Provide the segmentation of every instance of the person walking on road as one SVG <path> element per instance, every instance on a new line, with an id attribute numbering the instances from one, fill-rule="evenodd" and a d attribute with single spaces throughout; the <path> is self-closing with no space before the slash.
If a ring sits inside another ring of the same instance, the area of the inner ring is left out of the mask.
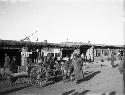
<path id="1" fill-rule="evenodd" d="M 82 68 L 83 64 L 83 60 L 80 58 L 78 54 L 74 54 L 73 59 L 74 71 L 76 84 L 78 84 L 79 80 L 83 79 L 83 72 Z"/>

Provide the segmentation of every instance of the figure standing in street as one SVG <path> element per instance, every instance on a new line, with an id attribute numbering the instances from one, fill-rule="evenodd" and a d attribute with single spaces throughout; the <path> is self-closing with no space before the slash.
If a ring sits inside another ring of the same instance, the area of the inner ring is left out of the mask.
<path id="1" fill-rule="evenodd" d="M 9 64 L 10 66 L 9 62 L 10 64 L 10 59 L 8 55 L 6 54 L 8 53 L 5 53 L 5 57 L 4 68 L 4 73 L 6 69 L 9 69 Z"/>
<path id="2" fill-rule="evenodd" d="M 125 93 L 125 54 L 124 54 L 123 67 L 123 75 L 124 87 L 124 95 Z"/>
<path id="3" fill-rule="evenodd" d="M 18 69 L 17 60 L 16 62 L 16 57 L 14 55 L 13 58 L 10 64 L 10 71 L 13 73 L 17 73 Z"/>
<path id="4" fill-rule="evenodd" d="M 122 58 L 121 53 L 118 53 L 118 60 L 122 60 Z"/>
<path id="5" fill-rule="evenodd" d="M 123 78 L 124 86 L 123 88 L 124 92 L 125 95 L 125 55 L 124 53 L 123 60 L 120 61 L 119 68 L 120 73 L 123 74 Z"/>
<path id="6" fill-rule="evenodd" d="M 74 70 L 75 76 L 75 80 L 78 85 L 78 81 L 82 79 L 83 79 L 83 72 L 82 68 L 83 64 L 83 60 L 80 58 L 78 54 L 74 54 L 73 59 Z"/>
<path id="7" fill-rule="evenodd" d="M 114 69 L 114 63 L 115 57 L 114 59 L 114 54 L 111 54 L 111 64 Z"/>
<path id="8" fill-rule="evenodd" d="M 67 60 L 63 61 L 61 63 L 61 66 L 62 64 L 61 68 L 63 76 L 63 81 L 66 82 L 68 70 L 68 64 Z"/>
<path id="9" fill-rule="evenodd" d="M 72 61 L 69 62 L 68 71 L 68 77 L 71 79 L 69 80 L 73 80 L 73 77 L 74 67 L 72 63 Z"/>
<path id="10" fill-rule="evenodd" d="M 89 53 L 88 60 L 90 64 L 91 62 L 91 55 Z"/>

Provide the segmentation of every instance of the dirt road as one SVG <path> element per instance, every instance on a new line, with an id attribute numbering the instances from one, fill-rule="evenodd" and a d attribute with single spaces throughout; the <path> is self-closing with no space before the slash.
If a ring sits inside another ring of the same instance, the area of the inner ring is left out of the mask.
<path id="1" fill-rule="evenodd" d="M 25 87 L 19 89 L 19 88 L 14 90 L 14 92 L 12 91 L 8 93 L 5 94 L 10 95 L 124 95 L 123 92 L 123 85 L 122 76 L 119 72 L 117 66 L 116 68 L 112 68 L 109 66 L 105 66 L 101 67 L 96 67 L 88 68 L 84 70 L 85 74 L 85 78 L 78 84 L 75 84 L 77 83 L 71 81 L 69 82 L 63 83 L 65 82 L 61 81 L 47 85 L 47 86 L 42 88 L 33 86 Z"/>

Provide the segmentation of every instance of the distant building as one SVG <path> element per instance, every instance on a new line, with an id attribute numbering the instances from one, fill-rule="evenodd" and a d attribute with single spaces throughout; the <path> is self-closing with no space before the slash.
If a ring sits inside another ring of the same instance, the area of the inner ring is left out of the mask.
<path id="1" fill-rule="evenodd" d="M 24 59 L 21 59 L 25 56 L 22 56 L 22 54 L 26 55 L 25 57 L 30 57 L 32 60 L 32 62 L 36 62 L 33 60 L 37 60 L 39 55 L 40 56 L 43 52 L 45 57 L 48 53 L 50 53 L 54 56 L 53 57 L 60 55 L 59 56 L 65 57 L 68 56 L 70 57 L 72 53 L 76 50 L 79 51 L 80 54 L 83 54 L 87 56 L 88 58 L 91 57 L 91 60 L 94 61 L 98 58 L 102 56 L 107 57 L 108 55 L 109 57 L 111 53 L 117 54 L 120 50 L 120 52 L 122 56 L 124 52 L 124 46 L 105 45 L 98 44 L 94 44 L 78 42 L 63 42 L 58 44 L 56 43 L 49 43 L 46 41 L 42 42 L 38 42 L 22 41 L 5 40 L 0 40 L 0 62 L 2 65 L 3 67 L 4 61 L 4 54 L 7 53 L 12 59 L 12 56 L 17 56 L 18 65 L 20 66 L 25 65 Z M 23 52 L 23 47 L 25 47 L 27 48 L 25 53 L 20 53 Z"/>

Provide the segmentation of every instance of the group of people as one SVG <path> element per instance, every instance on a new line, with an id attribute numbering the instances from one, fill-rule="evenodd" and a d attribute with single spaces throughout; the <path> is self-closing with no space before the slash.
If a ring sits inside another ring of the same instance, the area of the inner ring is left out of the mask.
<path id="1" fill-rule="evenodd" d="M 75 79 L 76 84 L 78 84 L 80 79 L 81 81 L 84 77 L 83 66 L 83 64 L 85 61 L 80 54 L 75 53 L 71 56 L 73 57 L 69 57 L 67 56 L 64 60 L 63 58 L 59 58 L 59 61 L 57 57 L 52 57 L 51 54 L 49 54 L 45 57 L 42 56 L 40 57 L 39 58 L 38 64 L 43 65 L 47 68 L 51 70 L 51 69 L 55 69 L 62 72 L 64 82 L 68 79 Z M 4 72 L 7 68 L 8 69 L 13 73 L 17 73 L 18 69 L 17 61 L 16 60 L 16 56 L 13 56 L 11 61 L 10 57 L 6 54 L 8 53 L 5 53 Z M 113 54 L 111 56 L 111 64 L 113 68 L 114 66 L 114 62 L 115 58 Z M 121 66 L 123 67 L 123 68 L 121 72 L 124 72 L 124 70 L 125 64 Z M 119 60 L 122 60 L 121 55 L 119 55 Z M 124 82 L 125 80 L 125 73 L 124 74 Z M 124 84 L 125 86 L 125 81 Z M 123 56 L 125 57 L 125 55 Z M 125 58 L 124 59 L 125 62 Z M 123 61 L 122 63 L 124 63 Z"/>
<path id="2" fill-rule="evenodd" d="M 12 73 L 17 73 L 18 69 L 17 61 L 16 60 L 16 56 L 13 56 L 11 61 L 10 57 L 6 54 L 8 53 L 5 53 L 5 57 L 4 66 L 4 71 L 5 73 L 7 69 L 8 70 Z"/>
<path id="3" fill-rule="evenodd" d="M 68 72 L 69 72 L 69 75 L 74 74 L 75 75 L 75 79 L 76 83 L 78 83 L 80 79 L 81 80 L 84 78 L 83 69 L 82 70 L 83 64 L 83 60 L 80 55 L 81 54 L 76 54 L 76 52 L 73 56 L 73 59 L 72 57 L 71 61 Z"/>
<path id="4" fill-rule="evenodd" d="M 84 78 L 83 69 L 82 70 L 84 60 L 82 58 L 80 54 L 74 53 L 72 57 L 72 59 L 68 56 L 64 58 L 60 58 L 60 60 L 57 60 L 59 59 L 54 57 L 53 59 L 51 55 L 47 55 L 47 56 L 46 58 L 42 58 L 42 61 L 38 61 L 41 62 L 38 64 L 43 65 L 46 67 L 50 70 L 55 69 L 58 71 L 61 71 L 62 73 L 64 82 L 65 82 L 69 79 L 75 79 L 76 83 L 78 83 L 78 81 Z M 74 75 L 76 76 L 73 76 Z"/>
<path id="5" fill-rule="evenodd" d="M 115 66 L 115 62 L 118 58 L 118 60 L 122 60 L 122 57 L 120 53 L 118 53 L 117 59 L 116 56 L 113 52 L 111 55 L 110 61 L 111 59 L 111 65 L 113 69 Z"/>

